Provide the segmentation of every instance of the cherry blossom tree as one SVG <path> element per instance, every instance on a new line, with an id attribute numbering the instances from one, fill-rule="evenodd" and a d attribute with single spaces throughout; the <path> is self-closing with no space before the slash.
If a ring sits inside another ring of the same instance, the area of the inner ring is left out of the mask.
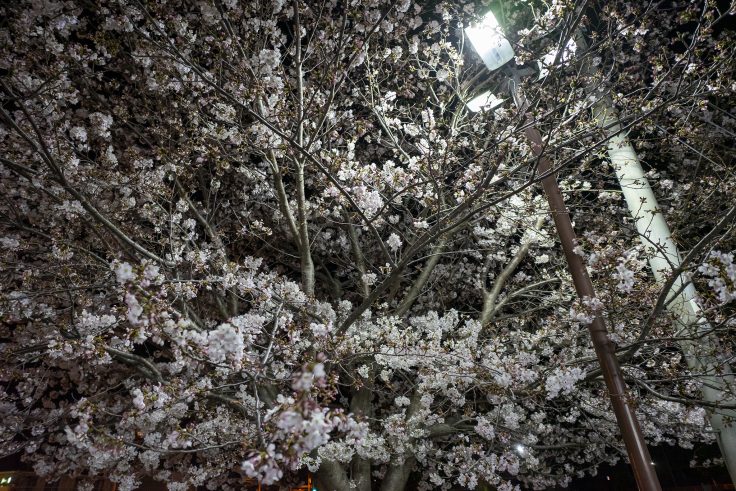
<path id="1" fill-rule="evenodd" d="M 305 468 L 316 474 L 321 489 L 402 490 L 411 478 L 419 489 L 538 489 L 558 485 L 625 457 L 585 325 L 595 315 L 605 315 L 648 443 L 690 447 L 715 440 L 705 415 L 716 409 L 734 409 L 730 392 L 719 402 L 700 400 L 704 374 L 686 363 L 681 347 L 693 333 L 679 331 L 665 308 L 673 282 L 656 283 L 646 265 L 650 249 L 639 241 L 605 154 L 608 135 L 591 112 L 603 96 L 610 99 L 649 173 L 662 210 L 685 256 L 672 275 L 697 283 L 714 359 L 726 366 L 732 357 L 736 282 L 733 227 L 735 102 L 733 8 L 716 1 L 652 3 L 523 0 L 491 6 L 477 2 L 218 0 L 25 0 L 2 7 L 0 155 L 1 345 L 0 441 L 3 455 L 21 452 L 41 476 L 108 476 L 124 490 L 134 489 L 145 475 L 167 483 L 169 489 L 238 489 L 245 478 L 268 484 L 294 482 Z M 507 105 L 473 114 L 465 104 L 486 89 L 504 98 L 506 78 L 487 72 L 463 38 L 462 29 L 490 9 L 503 21 L 520 63 L 544 62 L 541 78 L 529 77 L 523 86 L 581 236 L 580 247 L 599 291 L 599 299 L 577 300 L 555 239 L 532 154 L 522 134 L 527 117 Z M 583 28 L 590 43 L 570 56 L 564 48 Z M 732 374 L 710 367 L 728 388 Z"/>

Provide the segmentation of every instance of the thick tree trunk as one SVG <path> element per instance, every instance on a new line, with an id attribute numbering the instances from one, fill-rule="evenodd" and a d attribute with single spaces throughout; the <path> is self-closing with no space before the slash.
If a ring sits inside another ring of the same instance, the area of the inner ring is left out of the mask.
<path id="1" fill-rule="evenodd" d="M 381 484 L 380 491 L 400 491 L 404 490 L 409 477 L 415 465 L 416 461 L 413 455 L 407 455 L 403 461 L 390 464 L 388 469 Z M 417 413 L 420 407 L 420 400 L 418 392 L 416 390 L 413 394 L 408 408 L 406 414 L 406 421 L 409 422 Z"/>
<path id="2" fill-rule="evenodd" d="M 322 461 L 320 467 L 315 476 L 318 482 L 318 488 L 321 491 L 340 491 L 349 490 L 350 486 L 344 469 L 338 462 L 328 461 Z"/>
<path id="3" fill-rule="evenodd" d="M 351 464 L 351 469 L 353 480 L 356 486 L 354 489 L 357 491 L 371 491 L 371 465 L 369 460 L 359 457 L 355 457 Z"/>
<path id="4" fill-rule="evenodd" d="M 405 489 L 406 484 L 415 464 L 415 457 L 408 457 L 405 461 L 400 464 L 390 466 L 381 485 L 381 491 L 401 491 Z"/>
<path id="5" fill-rule="evenodd" d="M 355 455 L 351 464 L 351 473 L 352 479 L 357 486 L 355 491 L 371 491 L 371 465 L 370 461 L 359 456 Z M 355 392 L 351 401 L 351 412 L 355 415 L 361 418 L 370 416 L 372 393 L 369 387 L 364 386 Z"/>

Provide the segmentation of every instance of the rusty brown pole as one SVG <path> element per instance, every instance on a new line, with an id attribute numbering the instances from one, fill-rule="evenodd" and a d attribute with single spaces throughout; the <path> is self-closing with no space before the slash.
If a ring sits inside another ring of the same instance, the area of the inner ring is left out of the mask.
<path id="1" fill-rule="evenodd" d="M 627 451 L 639 490 L 644 491 L 661 491 L 661 487 L 637 418 L 629 400 L 627 389 L 613 346 L 609 338 L 604 320 L 600 315 L 596 316 L 588 328 L 610 397 L 614 411 Z M 533 118 L 528 116 L 524 132 L 538 161 L 538 170 L 541 175 L 549 174 L 541 181 L 546 195 L 577 294 L 582 299 L 595 297 L 595 292 L 582 257 L 575 253 L 576 237 L 569 214 L 557 182 L 556 174 L 551 173 L 552 166 L 549 160 L 543 153 L 544 144 L 541 134 L 533 124 Z M 523 114 L 529 105 L 518 90 L 518 77 L 515 73 L 510 82 L 510 89 L 516 105 Z"/>

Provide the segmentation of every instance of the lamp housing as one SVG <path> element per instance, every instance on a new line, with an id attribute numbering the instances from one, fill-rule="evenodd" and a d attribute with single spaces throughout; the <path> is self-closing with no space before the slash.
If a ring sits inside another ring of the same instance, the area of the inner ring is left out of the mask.
<path id="1" fill-rule="evenodd" d="M 508 40 L 504 35 L 493 13 L 489 11 L 483 18 L 480 24 L 467 27 L 464 32 L 466 36 L 488 69 L 492 71 L 499 68 L 511 60 L 515 55 L 512 47 Z"/>
<path id="2" fill-rule="evenodd" d="M 475 113 L 482 110 L 491 111 L 502 105 L 504 100 L 497 97 L 491 92 L 485 92 L 465 103 L 468 110 Z"/>

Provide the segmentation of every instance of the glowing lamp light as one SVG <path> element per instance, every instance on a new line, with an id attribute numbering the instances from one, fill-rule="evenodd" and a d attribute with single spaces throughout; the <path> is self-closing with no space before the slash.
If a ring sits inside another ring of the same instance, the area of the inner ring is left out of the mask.
<path id="1" fill-rule="evenodd" d="M 489 11 L 484 17 L 480 25 L 471 26 L 465 29 L 465 34 L 489 70 L 495 70 L 511 60 L 514 56 L 514 52 L 509 42 L 503 34 L 497 21 L 493 13 Z"/>
<path id="2" fill-rule="evenodd" d="M 466 103 L 466 107 L 472 112 L 478 112 L 482 110 L 490 111 L 502 105 L 505 99 L 500 99 L 490 92 L 485 92 Z"/>

